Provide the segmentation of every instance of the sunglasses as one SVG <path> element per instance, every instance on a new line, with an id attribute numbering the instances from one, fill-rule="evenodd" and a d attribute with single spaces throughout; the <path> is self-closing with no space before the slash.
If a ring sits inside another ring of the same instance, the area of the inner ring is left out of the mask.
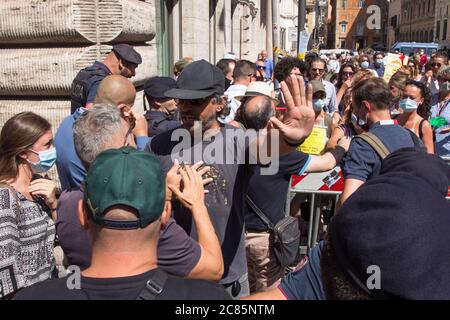
<path id="1" fill-rule="evenodd" d="M 324 69 L 314 68 L 312 68 L 312 72 L 320 72 L 320 73 L 324 72 Z"/>
<path id="2" fill-rule="evenodd" d="M 129 113 L 129 116 L 125 115 L 125 112 L 123 108 L 122 111 L 122 118 L 126 120 L 130 128 L 130 130 L 133 130 L 135 128 L 136 124 L 136 119 L 133 114 Z"/>
<path id="3" fill-rule="evenodd" d="M 431 66 L 433 67 L 437 66 L 435 67 L 440 67 L 443 65 L 439 63 L 432 63 Z"/>
<path id="4" fill-rule="evenodd" d="M 259 65 L 258 64 L 257 69 L 261 70 L 265 70 L 266 68 L 266 66 L 261 66 Z"/>
<path id="5" fill-rule="evenodd" d="M 354 74 L 354 72 L 345 72 L 344 71 L 343 76 L 353 76 Z"/>
<path id="6" fill-rule="evenodd" d="M 193 99 L 179 99 L 178 102 L 180 104 L 187 104 L 194 105 L 198 106 L 203 105 L 208 101 L 209 97 L 205 98 Z"/>

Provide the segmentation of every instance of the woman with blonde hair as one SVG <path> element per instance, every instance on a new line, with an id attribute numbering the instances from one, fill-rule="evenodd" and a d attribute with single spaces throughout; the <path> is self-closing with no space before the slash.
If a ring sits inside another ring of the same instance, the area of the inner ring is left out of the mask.
<path id="1" fill-rule="evenodd" d="M 0 298 L 10 298 L 20 289 L 50 278 L 54 265 L 53 248 L 55 236 L 55 226 L 57 202 L 55 194 L 56 186 L 54 182 L 40 175 L 49 170 L 54 164 L 56 160 L 56 152 L 53 146 L 53 137 L 50 124 L 47 120 L 31 112 L 23 112 L 12 117 L 5 123 L 0 134 L 0 237 L 2 241 L 0 248 L 0 269 L 2 273 L 0 279 Z"/>

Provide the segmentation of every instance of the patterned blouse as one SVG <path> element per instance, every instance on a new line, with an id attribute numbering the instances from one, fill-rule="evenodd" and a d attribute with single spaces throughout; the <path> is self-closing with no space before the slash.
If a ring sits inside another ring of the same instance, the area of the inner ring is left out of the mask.
<path id="1" fill-rule="evenodd" d="M 39 203 L 28 200 L 19 192 L 14 195 L 12 189 L 4 187 L 0 187 L 0 299 L 16 291 L 21 288 L 49 279 L 55 264 L 53 253 L 55 234 L 55 226 L 51 218 Z"/>

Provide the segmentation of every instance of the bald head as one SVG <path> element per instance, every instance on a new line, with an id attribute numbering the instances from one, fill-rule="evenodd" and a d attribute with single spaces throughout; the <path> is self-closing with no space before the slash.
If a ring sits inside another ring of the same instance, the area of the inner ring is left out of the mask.
<path id="1" fill-rule="evenodd" d="M 257 129 L 255 130 L 264 129 L 267 125 L 270 118 L 274 113 L 274 107 L 273 103 L 271 99 L 265 96 L 257 96 L 251 98 L 244 103 L 242 107 L 242 116 L 245 125 L 247 129 Z"/>
<path id="2" fill-rule="evenodd" d="M 110 75 L 103 79 L 100 83 L 97 90 L 97 94 L 95 99 L 95 103 L 106 103 L 111 104 L 117 106 L 124 104 L 130 107 L 134 105 L 136 95 L 136 91 L 134 85 L 126 78 L 122 76 L 118 75 Z"/>

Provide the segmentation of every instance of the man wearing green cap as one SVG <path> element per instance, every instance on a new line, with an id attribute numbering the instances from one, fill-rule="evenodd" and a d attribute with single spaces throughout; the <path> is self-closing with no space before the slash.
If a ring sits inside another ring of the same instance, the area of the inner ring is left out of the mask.
<path id="1" fill-rule="evenodd" d="M 165 179 L 158 161 L 153 155 L 140 152 L 130 147 L 106 150 L 98 156 L 89 170 L 85 182 L 84 198 L 79 210 L 79 218 L 82 225 L 89 230 L 93 241 L 92 264 L 81 273 L 80 288 L 72 288 L 67 280 L 71 277 L 41 283 L 19 293 L 17 299 L 28 299 L 113 300 L 120 299 L 124 300 L 207 299 L 230 299 L 227 293 L 217 284 L 201 280 L 186 280 L 170 276 L 157 267 L 157 245 L 160 231 L 168 221 L 170 214 L 170 205 L 165 200 Z M 171 185 L 169 187 L 182 203 L 193 210 L 207 210 L 204 204 L 204 190 L 201 175 L 187 167 L 180 172 L 184 187 L 182 192 L 177 186 Z"/>

